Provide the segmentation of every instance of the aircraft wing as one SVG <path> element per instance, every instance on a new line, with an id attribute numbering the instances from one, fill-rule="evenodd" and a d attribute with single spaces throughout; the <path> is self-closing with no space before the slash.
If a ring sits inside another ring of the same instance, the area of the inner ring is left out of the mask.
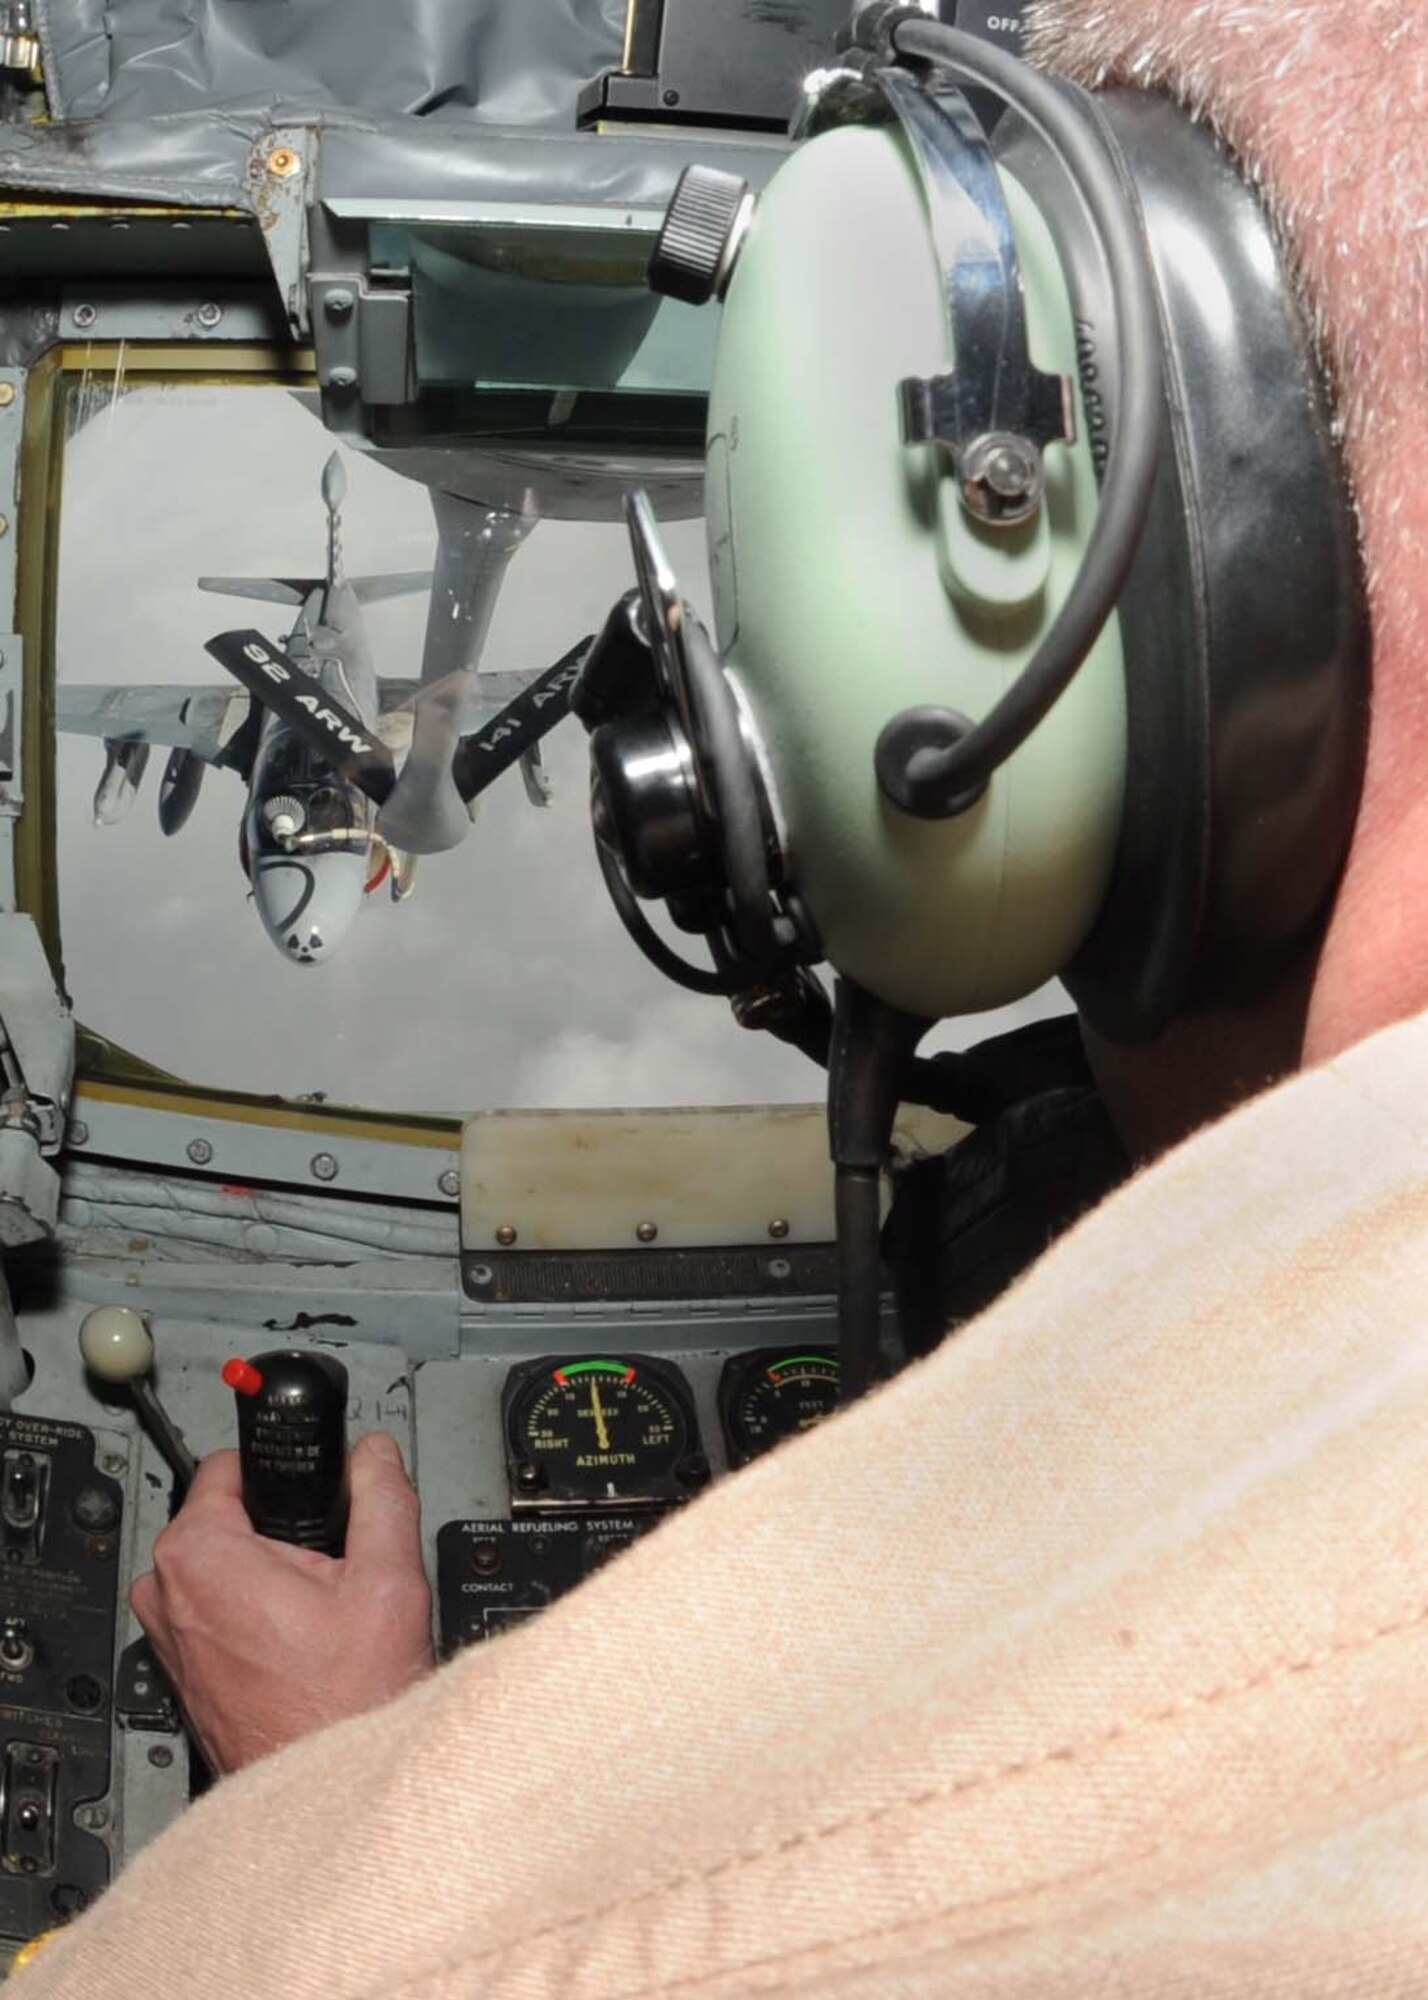
<path id="1" fill-rule="evenodd" d="M 302 605 L 313 591 L 324 586 L 324 578 L 277 578 L 226 576 L 203 576 L 196 580 L 198 589 L 210 593 L 276 603 L 294 607 Z M 403 596 L 429 592 L 433 578 L 433 570 L 421 570 L 356 576 L 347 579 L 358 602 L 365 605 Z"/>
<path id="2" fill-rule="evenodd" d="M 422 571 L 383 573 L 357 576 L 348 579 L 359 604 L 367 605 L 396 597 L 430 591 L 434 573 L 430 569 Z"/>
<path id="3" fill-rule="evenodd" d="M 490 719 L 540 676 L 539 671 L 476 671 L 468 676 L 469 684 L 463 692 L 460 721 L 463 730 L 471 729 Z M 380 684 L 380 712 L 384 715 L 413 702 L 422 684 L 412 679 L 383 678 Z"/>
<path id="4" fill-rule="evenodd" d="M 298 578 L 219 576 L 200 576 L 196 580 L 197 588 L 204 592 L 277 603 L 294 607 L 302 605 L 313 590 L 323 587 L 324 578 Z"/>
<path id="5" fill-rule="evenodd" d="M 250 696 L 235 687 L 131 686 L 80 686 L 60 684 L 55 695 L 56 728 L 113 742 L 145 742 L 187 750 L 204 762 L 217 763 L 250 714 Z"/>

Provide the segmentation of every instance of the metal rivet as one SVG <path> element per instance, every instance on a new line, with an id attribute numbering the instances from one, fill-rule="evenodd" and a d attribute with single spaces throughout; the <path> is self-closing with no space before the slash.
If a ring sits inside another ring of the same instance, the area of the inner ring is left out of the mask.
<path id="1" fill-rule="evenodd" d="M 355 303 L 354 294 L 347 288 L 338 288 L 329 292 L 325 297 L 323 302 L 325 314 L 332 319 L 343 319 L 353 311 Z"/>
<path id="2" fill-rule="evenodd" d="M 496 1242 L 502 1247 L 508 1248 L 515 1244 L 518 1238 L 518 1232 L 515 1226 L 508 1223 L 504 1223 L 497 1226 L 494 1233 Z"/>
<path id="3" fill-rule="evenodd" d="M 680 101 L 680 93 L 674 89 L 666 89 L 663 93 L 663 103 L 669 107 L 675 107 Z"/>
<path id="4" fill-rule="evenodd" d="M 788 1237 L 790 1226 L 787 1220 L 782 1218 L 775 1218 L 768 1223 L 768 1235 L 775 1240 L 781 1240 Z"/>
<path id="5" fill-rule="evenodd" d="M 635 1234 L 638 1240 L 643 1243 L 650 1243 L 656 1240 L 658 1233 L 657 1225 L 653 1221 L 645 1220 L 637 1224 Z"/>
<path id="6" fill-rule="evenodd" d="M 355 387 L 358 380 L 357 369 L 347 365 L 339 365 L 330 370 L 327 377 L 327 387 L 338 390 L 347 390 Z"/>
<path id="7" fill-rule="evenodd" d="M 489 1286 L 493 1281 L 495 1273 L 489 1264 L 477 1262 L 471 1265 L 468 1273 L 471 1283 L 479 1287 Z"/>
<path id="8" fill-rule="evenodd" d="M 165 1745 L 155 1745 L 148 1751 L 148 1762 L 157 1768 L 168 1768 L 173 1764 L 174 1756 L 172 1749 Z"/>
<path id="9" fill-rule="evenodd" d="M 275 177 L 282 179 L 289 178 L 300 170 L 302 163 L 300 155 L 290 147 L 277 147 L 266 157 L 266 170 Z"/>
<path id="10" fill-rule="evenodd" d="M 220 323 L 223 317 L 223 308 L 216 302 L 210 301 L 201 304 L 196 315 L 198 323 L 205 328 L 212 329 Z"/>
<path id="11" fill-rule="evenodd" d="M 0 408 L 7 407 L 14 403 L 16 391 L 13 384 L 6 382 L 0 382 Z"/>
<path id="12" fill-rule="evenodd" d="M 775 1258 L 770 1260 L 767 1267 L 769 1276 L 776 1281 L 786 1281 L 792 1274 L 792 1266 L 787 1258 Z"/>
<path id="13" fill-rule="evenodd" d="M 186 1148 L 187 1156 L 192 1163 L 199 1166 L 207 1165 L 213 1159 L 213 1146 L 205 1139 L 200 1137 L 192 1140 Z"/>
<path id="14" fill-rule="evenodd" d="M 438 1184 L 441 1193 L 452 1198 L 459 1196 L 461 1184 L 459 1170 L 450 1168 L 440 1174 Z"/>
<path id="15" fill-rule="evenodd" d="M 88 1830 L 98 1830 L 107 1825 L 109 1818 L 109 1809 L 102 1804 L 82 1805 L 77 1809 L 74 1816 L 77 1824 Z"/>
<path id="16" fill-rule="evenodd" d="M 310 1170 L 314 1177 L 323 1182 L 331 1182 L 337 1178 L 339 1171 L 338 1162 L 334 1156 L 326 1151 L 315 1154 L 310 1162 Z"/>
<path id="17" fill-rule="evenodd" d="M 127 1470 L 127 1460 L 122 1454 L 107 1454 L 100 1459 L 100 1469 L 105 1473 L 112 1476 L 122 1475 Z"/>
<path id="18" fill-rule="evenodd" d="M 73 1146 L 82 1147 L 88 1144 L 90 1137 L 90 1131 L 84 1120 L 72 1119 L 67 1127 L 67 1139 L 69 1144 Z"/>
<path id="19" fill-rule="evenodd" d="M 97 307 L 87 302 L 80 302 L 73 307 L 72 317 L 74 325 L 81 330 L 88 330 L 95 325 L 99 316 Z"/>

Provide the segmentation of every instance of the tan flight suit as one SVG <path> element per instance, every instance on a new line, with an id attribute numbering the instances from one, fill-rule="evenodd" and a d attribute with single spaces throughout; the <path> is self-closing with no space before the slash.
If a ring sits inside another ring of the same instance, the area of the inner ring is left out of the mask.
<path id="1" fill-rule="evenodd" d="M 1253 1104 L 1142 1174 L 1061 1242 L 991 1313 L 858 1409 L 739 1474 L 541 1618 L 466 1656 L 381 1713 L 336 1727 L 217 1786 L 16 1982 L 34 2000 L 455 2000 L 455 1996 L 948 1995 L 1047 2000 L 1428 1995 L 1428 1017 L 1387 1032 Z"/>

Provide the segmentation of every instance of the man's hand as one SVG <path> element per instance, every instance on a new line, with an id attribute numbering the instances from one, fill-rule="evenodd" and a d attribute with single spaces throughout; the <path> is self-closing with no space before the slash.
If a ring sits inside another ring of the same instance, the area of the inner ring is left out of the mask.
<path id="1" fill-rule="evenodd" d="M 351 1511 L 343 1559 L 258 1537 L 242 1505 L 238 1453 L 224 1450 L 203 1460 L 183 1508 L 154 1544 L 154 1570 L 135 1581 L 131 1603 L 180 1698 L 190 1725 L 215 1770 L 228 1773 L 326 1724 L 380 1706 L 431 1669 L 430 1594 L 421 1559 L 418 1500 L 394 1440 L 380 1432 L 361 1438 L 350 1457 Z"/>

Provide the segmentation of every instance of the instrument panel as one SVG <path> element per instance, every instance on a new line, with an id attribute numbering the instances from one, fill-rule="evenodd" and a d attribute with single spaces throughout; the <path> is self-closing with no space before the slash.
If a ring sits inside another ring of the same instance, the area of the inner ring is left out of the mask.
<path id="1" fill-rule="evenodd" d="M 503 1397 L 503 1416 L 513 1508 L 664 1506 L 676 1503 L 707 1485 L 711 1469 L 702 1448 L 690 1393 L 678 1369 L 643 1355 L 550 1357 L 511 1371 Z"/>
<path id="2" fill-rule="evenodd" d="M 445 1658 L 466 1645 L 498 1636 L 552 1603 L 705 1488 L 713 1475 L 691 1383 L 681 1366 L 640 1352 L 547 1355 L 509 1368 L 499 1406 L 509 1512 L 447 1521 L 436 1534 L 440 1650 Z M 837 1406 L 839 1369 L 832 1347 L 767 1347 L 731 1356 L 721 1364 L 714 1399 L 723 1464 L 734 1471 L 820 1421 Z"/>
<path id="3" fill-rule="evenodd" d="M 601 1314 L 603 1325 L 548 1319 L 541 1348 L 520 1318 L 462 1351 L 411 1357 L 336 1322 L 309 1330 L 160 1321 L 155 1383 L 173 1422 L 198 1457 L 236 1442 L 234 1393 L 222 1373 L 235 1351 L 280 1334 L 286 1345 L 340 1358 L 348 1383 L 344 1424 L 349 1444 L 374 1427 L 397 1438 L 420 1482 L 425 1560 L 435 1581 L 440 1655 L 504 1635 L 560 1598 L 709 1487 L 827 1414 L 837 1395 L 835 1355 L 806 1337 L 828 1334 L 829 1314 L 794 1308 L 755 1327 L 746 1305 L 707 1311 L 702 1325 L 673 1327 L 654 1311 Z M 86 1312 L 59 1302 L 26 1316 L 25 1333 L 39 1365 L 19 1408 L 0 1418 L 0 1683 L 0 1965 L 17 1942 L 83 1909 L 127 1858 L 179 1813 L 203 1781 L 202 1761 L 187 1745 L 178 1708 L 126 1602 L 174 1505 L 169 1465 L 120 1389 L 89 1375 L 76 1336 Z"/>
<path id="4" fill-rule="evenodd" d="M 836 1408 L 839 1394 L 839 1372 L 835 1349 L 823 1347 L 800 1350 L 765 1348 L 728 1360 L 722 1373 L 719 1395 L 721 1417 L 730 1464 L 738 1467 L 818 1423 Z"/>
<path id="5" fill-rule="evenodd" d="M 94 1834 L 111 1781 L 111 1745 L 115 1706 L 114 1649 L 124 1486 L 106 1470 L 122 1463 L 91 1428 L 9 1413 L 0 1416 L 0 1935 L 24 1938 L 82 1911 L 110 1879 L 110 1854 Z"/>

